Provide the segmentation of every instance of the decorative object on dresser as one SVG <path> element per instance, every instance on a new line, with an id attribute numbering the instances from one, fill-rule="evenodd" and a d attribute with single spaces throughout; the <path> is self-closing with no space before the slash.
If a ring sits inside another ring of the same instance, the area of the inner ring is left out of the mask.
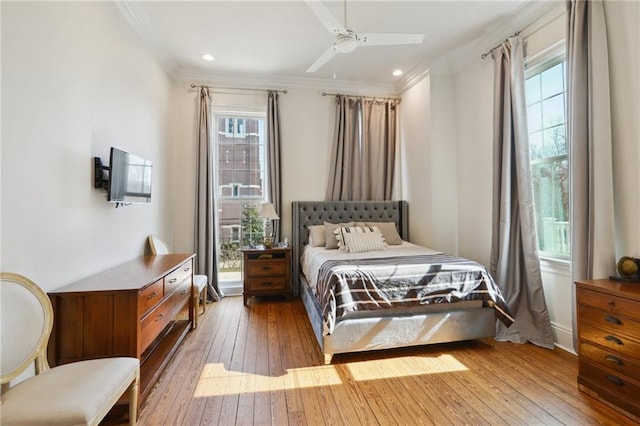
<path id="1" fill-rule="evenodd" d="M 54 322 L 53 308 L 47 294 L 32 281 L 21 275 L 10 273 L 0 273 L 1 308 L 1 361 L 2 404 L 0 410 L 0 423 L 8 425 L 15 424 L 53 424 L 98 425 L 120 398 L 127 395 L 129 425 L 135 425 L 137 419 L 138 391 L 140 364 L 138 359 L 131 357 L 115 357 L 75 362 L 51 369 L 46 358 L 47 345 Z M 26 371 L 31 365 L 35 365 L 35 375 L 28 378 L 10 387 L 11 381 Z"/>
<path id="2" fill-rule="evenodd" d="M 280 295 L 284 296 L 289 301 L 291 297 L 291 249 L 287 247 L 285 248 L 257 249 L 252 249 L 248 248 L 242 249 L 243 257 L 243 291 L 244 305 L 246 306 L 248 298 L 255 296 Z"/>
<path id="3" fill-rule="evenodd" d="M 202 305 L 202 314 L 206 313 L 207 293 L 207 287 L 208 279 L 206 275 L 197 275 L 193 274 L 193 293 L 192 291 L 193 302 L 192 306 L 193 310 L 192 316 L 193 318 L 193 329 L 197 328 L 198 324 L 198 306 Z M 156 255 L 170 254 L 168 246 L 159 238 L 153 235 L 149 235 L 148 240 L 151 254 Z"/>
<path id="4" fill-rule="evenodd" d="M 168 255 L 143 256 L 50 292 L 49 296 L 53 306 L 55 321 L 48 349 L 48 360 L 54 366 L 82 360 L 120 356 L 128 356 L 140 359 L 140 398 L 142 402 L 192 326 L 192 284 L 194 254 L 166 254 Z"/>
<path id="5" fill-rule="evenodd" d="M 625 283 L 605 279 L 576 281 L 576 295 L 578 308 L 579 368 L 578 383 L 579 389 L 637 421 L 640 422 L 640 285 Z"/>
<path id="6" fill-rule="evenodd" d="M 619 276 L 610 276 L 610 279 L 617 281 L 634 282 L 640 282 L 640 258 L 635 258 L 627 256 L 622 256 L 618 261 L 616 267 Z"/>

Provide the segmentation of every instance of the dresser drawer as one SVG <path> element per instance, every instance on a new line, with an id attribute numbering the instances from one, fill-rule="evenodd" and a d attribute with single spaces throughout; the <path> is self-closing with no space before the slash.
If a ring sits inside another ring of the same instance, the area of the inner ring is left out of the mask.
<path id="1" fill-rule="evenodd" d="M 577 292 L 578 305 L 586 305 L 606 311 L 608 313 L 621 314 L 640 320 L 640 301 L 632 300 L 608 294 L 580 288 Z"/>
<path id="2" fill-rule="evenodd" d="M 183 264 L 179 267 L 170 273 L 165 277 L 165 293 L 168 294 L 172 292 L 177 288 L 182 285 L 183 281 L 188 278 L 192 277 L 192 262 L 188 261 Z"/>
<path id="3" fill-rule="evenodd" d="M 640 384 L 623 375 L 608 370 L 596 364 L 580 359 L 580 375 L 597 385 L 597 386 L 606 390 L 617 396 L 630 401 L 638 401 L 638 395 L 640 395 Z"/>
<path id="4" fill-rule="evenodd" d="M 581 323 L 579 334 L 580 339 L 585 340 L 610 349 L 623 355 L 633 358 L 637 358 L 640 353 L 640 343 L 626 337 L 626 336 L 598 328 L 587 323 Z"/>
<path id="5" fill-rule="evenodd" d="M 287 281 L 285 277 L 281 276 L 282 277 L 272 277 L 254 278 L 250 278 L 245 280 L 246 290 L 252 292 L 258 292 L 281 291 L 287 289 Z"/>
<path id="6" fill-rule="evenodd" d="M 602 348 L 593 345 L 587 342 L 581 341 L 579 347 L 579 352 L 581 359 L 587 359 L 617 372 L 622 375 L 633 378 L 640 381 L 640 359 L 637 358 L 633 360 L 622 356 L 615 352 L 606 350 Z"/>
<path id="7" fill-rule="evenodd" d="M 249 263 L 247 270 L 248 277 L 259 277 L 279 275 L 285 275 L 286 271 L 286 263 L 283 261 L 270 261 L 254 260 Z"/>
<path id="8" fill-rule="evenodd" d="M 186 282 L 141 320 L 141 347 L 140 351 L 143 352 L 158 336 L 162 331 L 172 320 L 176 313 L 184 303 L 189 301 L 191 284 Z"/>
<path id="9" fill-rule="evenodd" d="M 139 311 L 142 317 L 143 316 L 160 302 L 164 296 L 164 284 L 162 279 L 161 279 L 140 291 L 138 299 Z"/>
<path id="10" fill-rule="evenodd" d="M 640 342 L 640 321 L 630 319 L 620 315 L 595 309 L 580 304 L 579 309 L 579 314 L 581 321 L 587 322 L 614 333 L 622 333 L 639 340 Z"/>

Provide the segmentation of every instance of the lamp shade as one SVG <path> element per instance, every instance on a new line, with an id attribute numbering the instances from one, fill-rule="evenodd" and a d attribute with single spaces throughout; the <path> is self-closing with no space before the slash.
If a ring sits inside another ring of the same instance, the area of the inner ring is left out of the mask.
<path id="1" fill-rule="evenodd" d="M 271 203 L 263 203 L 261 206 L 259 213 L 260 217 L 270 220 L 280 219 L 279 218 L 279 217 L 275 211 L 274 205 Z"/>

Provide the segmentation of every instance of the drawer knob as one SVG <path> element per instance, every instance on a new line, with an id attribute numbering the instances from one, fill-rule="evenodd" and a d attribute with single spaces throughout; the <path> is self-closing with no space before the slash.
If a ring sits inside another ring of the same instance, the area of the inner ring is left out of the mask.
<path id="1" fill-rule="evenodd" d="M 272 284 L 272 282 L 268 281 L 270 282 L 261 282 L 260 285 L 263 286 L 271 286 Z"/>
<path id="2" fill-rule="evenodd" d="M 190 271 L 190 267 L 187 267 L 182 270 L 185 272 L 189 272 Z"/>
<path id="3" fill-rule="evenodd" d="M 264 271 L 268 271 L 272 269 L 270 266 L 263 266 L 261 269 Z"/>
<path id="4" fill-rule="evenodd" d="M 168 281 L 171 285 L 172 284 L 175 283 L 177 280 L 177 278 L 173 278 Z"/>
<path id="5" fill-rule="evenodd" d="M 605 360 L 606 360 L 615 364 L 619 366 L 622 366 L 624 363 L 621 359 L 612 355 L 609 355 L 605 356 Z"/>
<path id="6" fill-rule="evenodd" d="M 615 307 L 615 302 L 616 301 L 612 300 L 608 302 L 608 306 L 613 307 L 611 308 Z"/>
<path id="7" fill-rule="evenodd" d="M 618 377 L 610 374 L 606 376 L 606 379 L 618 386 L 624 386 L 624 382 Z"/>
<path id="8" fill-rule="evenodd" d="M 158 315 L 155 320 L 157 322 L 162 320 L 164 316 L 164 314 L 162 313 Z"/>
<path id="9" fill-rule="evenodd" d="M 614 336 L 608 335 L 605 338 L 605 340 L 612 342 L 618 345 L 623 345 L 624 343 L 618 338 Z"/>
<path id="10" fill-rule="evenodd" d="M 182 290 L 180 294 L 183 295 L 187 294 L 188 291 L 186 290 Z"/>
<path id="11" fill-rule="evenodd" d="M 147 296 L 147 300 L 150 300 L 154 298 L 158 295 L 156 291 L 153 291 L 153 293 Z"/>
<path id="12" fill-rule="evenodd" d="M 605 316 L 605 321 L 618 325 L 622 325 L 622 321 L 619 319 L 615 317 L 611 316 L 607 316 L 606 318 Z"/>

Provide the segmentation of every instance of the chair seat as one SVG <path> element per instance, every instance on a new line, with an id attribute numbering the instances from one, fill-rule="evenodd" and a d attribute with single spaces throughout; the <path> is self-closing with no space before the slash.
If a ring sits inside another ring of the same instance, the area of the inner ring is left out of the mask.
<path id="1" fill-rule="evenodd" d="M 193 278 L 193 282 L 194 286 L 198 289 L 198 293 L 200 292 L 206 287 L 208 279 L 206 275 L 194 275 Z"/>
<path id="2" fill-rule="evenodd" d="M 0 423 L 15 425 L 35 425 L 39 424 L 60 425 L 97 424 L 125 391 L 135 378 L 139 367 L 139 360 L 135 358 L 119 357 L 83 361 L 62 365 L 25 380 L 10 388 L 2 397 Z"/>

